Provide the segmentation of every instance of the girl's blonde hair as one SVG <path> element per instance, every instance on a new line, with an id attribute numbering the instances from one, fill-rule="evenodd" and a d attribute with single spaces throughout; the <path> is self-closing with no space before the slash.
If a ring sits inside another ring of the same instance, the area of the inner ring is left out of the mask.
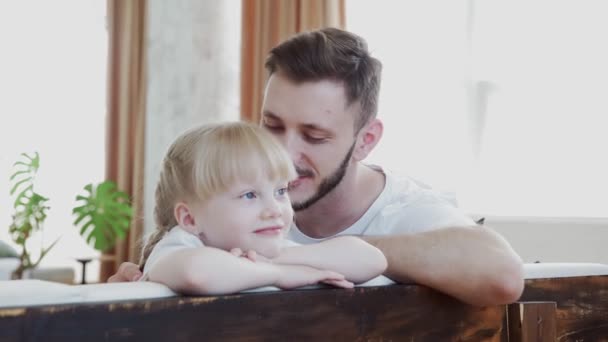
<path id="1" fill-rule="evenodd" d="M 155 202 L 154 217 L 157 229 L 149 238 L 143 250 L 140 266 L 142 270 L 153 248 L 169 230 L 178 224 L 174 216 L 174 205 L 181 201 L 203 201 L 226 190 L 237 181 L 254 181 L 262 177 L 274 180 L 292 180 L 297 176 L 292 162 L 286 151 L 270 134 L 260 127 L 244 122 L 230 122 L 204 125 L 187 131 L 179 136 L 169 148 L 162 163 L 159 181 L 155 193 Z"/>

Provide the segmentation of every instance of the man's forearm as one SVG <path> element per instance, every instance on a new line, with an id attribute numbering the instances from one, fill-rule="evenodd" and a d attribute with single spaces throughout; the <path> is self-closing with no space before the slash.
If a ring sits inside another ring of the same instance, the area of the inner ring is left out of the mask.
<path id="1" fill-rule="evenodd" d="M 467 303 L 480 306 L 510 303 L 517 300 L 523 290 L 523 266 L 520 258 L 503 238 L 490 228 L 478 227 L 455 227 L 408 235 L 364 237 L 365 239 L 383 251 L 388 261 L 388 267 L 385 275 L 397 281 L 413 280 L 417 283 L 425 285 L 455 297 Z"/>
<path id="2" fill-rule="evenodd" d="M 346 279 L 355 283 L 359 283 L 367 281 L 377 276 L 386 270 L 387 262 L 383 254 L 379 249 L 357 237 L 349 236 L 340 236 L 319 243 L 301 246 L 285 248 L 283 252 L 274 260 L 274 262 L 286 264 L 298 264 L 337 272 L 344 275 Z"/>

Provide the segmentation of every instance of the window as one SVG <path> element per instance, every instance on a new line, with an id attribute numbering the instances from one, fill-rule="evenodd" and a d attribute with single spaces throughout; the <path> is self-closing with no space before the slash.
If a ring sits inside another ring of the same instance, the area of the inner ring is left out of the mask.
<path id="1" fill-rule="evenodd" d="M 366 38 L 373 53 L 385 65 L 379 112 L 385 124 L 385 137 L 369 160 L 407 174 L 440 188 L 455 191 L 462 207 L 473 214 L 504 216 L 583 217 L 608 217 L 608 203 L 604 195 L 608 190 L 608 136 L 604 122 L 608 111 L 608 23 L 603 15 L 608 9 L 608 3 L 600 0 L 577 1 L 571 0 L 502 1 L 490 0 L 372 2 L 361 0 L 347 0 L 347 28 Z"/>
<path id="2" fill-rule="evenodd" d="M 12 165 L 23 151 L 29 153 L 36 151 L 40 153 L 41 165 L 35 185 L 35 190 L 50 198 L 50 208 L 45 225 L 43 238 L 46 246 L 61 235 L 61 240 L 43 261 L 42 266 L 73 266 L 77 272 L 81 269 L 73 258 L 98 255 L 92 248 L 88 247 L 73 225 L 71 210 L 75 203 L 75 198 L 86 184 L 103 180 L 105 156 L 105 127 L 107 40 L 105 20 L 106 1 L 85 2 L 74 0 L 65 0 L 57 2 L 12 1 L 0 3 L 0 40 L 3 44 L 0 66 L 0 91 L 2 99 L 0 103 L 0 239 L 7 240 L 12 211 L 12 202 L 9 196 L 9 176 L 12 172 Z M 87 267 L 88 280 L 96 280 L 98 264 Z"/>

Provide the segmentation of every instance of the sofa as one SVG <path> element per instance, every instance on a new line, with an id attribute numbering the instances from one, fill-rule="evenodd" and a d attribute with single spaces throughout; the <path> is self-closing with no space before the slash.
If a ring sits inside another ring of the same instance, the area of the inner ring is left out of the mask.
<path id="1" fill-rule="evenodd" d="M 7 280 L 6 275 L 4 280 L 0 280 L 0 308 L 13 307 L 22 307 L 55 304 L 93 303 L 173 297 L 178 295 L 164 285 L 150 282 L 114 283 L 75 285 L 68 285 L 49 281 L 32 279 L 18 280 Z M 524 265 L 526 279 L 540 279 L 587 276 L 608 275 L 608 265 L 593 263 L 532 263 Z M 378 277 L 368 282 L 357 286 L 360 287 L 369 287 L 382 286 L 394 284 L 391 280 L 385 277 Z M 0 259 L 0 269 L 4 269 L 5 276 L 6 270 L 16 265 L 16 261 L 12 262 Z M 268 286 L 243 292 L 265 292 L 280 291 L 276 287 Z M 309 286 L 304 289 L 314 289 L 319 287 Z"/>
<path id="2" fill-rule="evenodd" d="M 38 280 L 0 281 L 0 341 L 40 340 L 51 341 L 140 340 L 144 341 L 179 340 L 313 340 L 326 339 L 349 340 L 404 340 L 573 341 L 608 341 L 608 265 L 577 263 L 539 263 L 525 265 L 526 288 L 518 303 L 479 308 L 470 306 L 426 287 L 413 284 L 393 284 L 389 279 L 382 277 L 351 290 L 311 287 L 290 291 L 281 291 L 270 286 L 227 296 L 180 296 L 163 285 L 147 282 L 77 285 L 68 285 Z"/>

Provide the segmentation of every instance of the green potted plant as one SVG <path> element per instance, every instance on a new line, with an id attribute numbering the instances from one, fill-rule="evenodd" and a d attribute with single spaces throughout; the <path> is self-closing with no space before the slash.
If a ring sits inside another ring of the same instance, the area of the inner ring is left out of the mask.
<path id="1" fill-rule="evenodd" d="M 76 198 L 79 205 L 72 210 L 75 217 L 74 225 L 80 229 L 80 233 L 89 245 L 101 252 L 105 252 L 113 247 L 118 239 L 124 239 L 129 228 L 132 216 L 132 208 L 129 202 L 128 195 L 118 190 L 116 184 L 111 181 L 105 181 L 97 185 L 89 184 L 84 187 L 85 194 L 80 194 Z M 93 260 L 90 258 L 81 258 L 76 260 L 82 264 L 82 273 L 81 284 L 86 283 L 86 264 Z"/>
<path id="2" fill-rule="evenodd" d="M 42 230 L 49 206 L 47 205 L 48 199 L 34 191 L 34 181 L 39 168 L 40 162 L 39 156 L 36 151 L 33 156 L 23 153 L 21 159 L 14 164 L 15 172 L 11 175 L 10 180 L 12 183 L 10 195 L 15 197 L 13 204 L 14 213 L 12 216 L 12 222 L 9 227 L 9 232 L 13 241 L 20 247 L 19 264 L 12 274 L 11 279 L 21 279 L 25 271 L 37 267 L 46 254 L 51 250 L 58 240 L 46 247 L 41 246 L 37 259 L 33 259 L 28 242 L 32 235 Z"/>
<path id="3" fill-rule="evenodd" d="M 124 239 L 129 228 L 132 216 L 132 208 L 127 194 L 119 190 L 114 182 L 106 180 L 98 184 L 88 184 L 84 186 L 84 193 L 76 195 L 76 205 L 71 212 L 75 217 L 74 224 L 79 230 L 80 235 L 94 248 L 102 252 L 112 248 L 118 239 Z M 34 180 L 40 165 L 40 160 L 37 152 L 32 157 L 24 153 L 22 160 L 15 163 L 16 170 L 10 179 L 13 184 L 10 193 L 15 196 L 13 221 L 9 229 L 12 238 L 21 248 L 20 263 L 18 267 L 13 273 L 13 279 L 21 279 L 25 270 L 35 268 L 57 242 L 57 240 L 47 247 L 41 249 L 37 260 L 33 261 L 27 243 L 32 234 L 41 230 L 49 208 L 47 204 L 48 199 L 34 191 Z"/>
<path id="4" fill-rule="evenodd" d="M 106 251 L 113 247 L 118 239 L 124 239 L 129 228 L 132 216 L 132 208 L 129 202 L 129 198 L 127 194 L 118 190 L 116 184 L 111 181 L 104 181 L 97 185 L 89 184 L 84 187 L 85 194 L 77 195 L 76 199 L 79 205 L 72 210 L 75 217 L 74 225 L 80 228 L 80 233 L 85 239 L 89 245 L 102 252 Z"/>

